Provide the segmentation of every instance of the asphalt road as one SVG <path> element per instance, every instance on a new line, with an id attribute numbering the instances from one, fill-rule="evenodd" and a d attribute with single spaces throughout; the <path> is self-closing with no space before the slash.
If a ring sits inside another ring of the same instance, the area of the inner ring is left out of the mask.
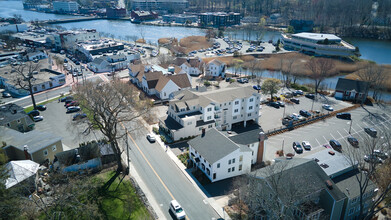
<path id="1" fill-rule="evenodd" d="M 155 199 L 160 206 L 165 218 L 169 219 L 173 218 L 168 211 L 169 209 L 169 202 L 174 199 L 178 201 L 184 209 L 189 219 L 198 219 L 202 220 L 211 219 L 218 219 L 219 217 L 209 204 L 195 187 L 187 178 L 172 160 L 168 156 L 159 144 L 155 143 L 150 143 L 146 138 L 147 130 L 143 128 L 131 133 L 132 140 L 129 140 L 131 150 L 130 153 L 131 161 L 135 167 L 143 181 L 154 196 Z M 133 123 L 134 126 L 139 126 L 139 123 Z M 130 128 L 133 126 L 128 126 L 126 127 Z"/>
<path id="2" fill-rule="evenodd" d="M 374 127 L 378 132 L 378 137 L 381 137 L 383 132 L 390 132 L 391 122 L 391 107 L 365 106 L 365 108 L 359 108 L 350 112 L 352 116 L 352 120 L 345 120 L 334 117 L 305 126 L 294 130 L 270 137 L 267 141 L 266 154 L 266 159 L 271 160 L 275 158 L 276 151 L 281 149 L 284 145 L 284 152 L 289 153 L 289 152 L 293 153 L 292 143 L 295 141 L 309 141 L 312 146 L 312 151 L 306 151 L 299 156 L 304 156 L 323 147 L 323 144 L 328 144 L 331 139 L 334 139 L 340 142 L 342 146 L 342 153 L 349 151 L 353 148 L 347 141 L 347 137 L 352 136 L 358 139 L 360 148 L 358 150 L 363 151 L 367 151 L 363 145 L 371 138 L 364 130 L 365 127 Z M 390 153 L 391 149 L 383 149 Z M 367 153 L 369 152 L 362 152 L 362 155 Z M 370 111 L 373 114 L 369 114 Z"/>

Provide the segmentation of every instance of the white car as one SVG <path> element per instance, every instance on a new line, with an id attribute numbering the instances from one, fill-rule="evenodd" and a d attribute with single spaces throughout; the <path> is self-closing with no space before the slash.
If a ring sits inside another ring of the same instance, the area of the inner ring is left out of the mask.
<path id="1" fill-rule="evenodd" d="M 305 150 L 311 150 L 311 148 L 312 148 L 310 143 L 307 141 L 302 141 L 302 145 Z"/>
<path id="2" fill-rule="evenodd" d="M 34 122 L 38 122 L 43 120 L 43 116 L 34 116 L 33 118 Z"/>
<path id="3" fill-rule="evenodd" d="M 147 134 L 147 137 L 148 141 L 153 142 L 157 141 L 156 140 L 156 138 L 151 134 Z"/>
<path id="4" fill-rule="evenodd" d="M 324 109 L 329 111 L 333 111 L 334 110 L 332 106 L 331 108 L 331 106 L 327 104 L 323 104 L 322 107 Z"/>
<path id="5" fill-rule="evenodd" d="M 172 200 L 170 203 L 170 209 L 177 219 L 185 219 L 186 217 L 185 211 L 183 209 L 176 200 Z"/>
<path id="6" fill-rule="evenodd" d="M 294 121 L 301 121 L 305 120 L 305 117 L 302 116 L 296 113 L 294 113 L 290 116 L 292 117 Z"/>

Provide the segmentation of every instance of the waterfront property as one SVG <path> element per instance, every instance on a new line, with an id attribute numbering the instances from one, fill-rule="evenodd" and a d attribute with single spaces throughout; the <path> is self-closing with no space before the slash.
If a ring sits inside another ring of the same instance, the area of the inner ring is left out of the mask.
<path id="1" fill-rule="evenodd" d="M 185 72 L 192 76 L 198 76 L 202 74 L 204 66 L 204 63 L 201 58 L 196 57 L 191 59 L 189 58 L 183 59 L 185 58 L 178 58 L 173 62 L 176 64 Z"/>
<path id="2" fill-rule="evenodd" d="M 105 53 L 111 53 L 114 51 L 120 51 L 124 49 L 124 44 L 123 44 L 119 42 L 107 39 L 101 39 L 99 40 L 92 40 L 84 42 L 77 43 L 76 48 L 76 53 L 80 53 L 84 56 L 87 61 L 91 61 L 95 58 L 92 56 L 98 55 L 102 55 Z"/>
<path id="3" fill-rule="evenodd" d="M 91 41 L 100 39 L 100 34 L 94 29 L 83 29 L 85 30 L 69 31 L 60 31 L 56 33 L 55 33 L 48 37 L 47 42 L 53 47 L 59 50 L 63 49 L 68 50 L 74 52 L 77 47 L 76 46 L 78 43 Z"/>
<path id="4" fill-rule="evenodd" d="M 53 4 L 53 11 L 56 12 L 61 13 L 78 12 L 79 8 L 79 4 L 77 2 L 73 1 L 54 1 Z"/>
<path id="5" fill-rule="evenodd" d="M 41 33 L 28 31 L 26 32 L 20 33 L 16 33 L 10 36 L 13 38 L 18 39 L 31 46 L 42 47 L 46 45 L 46 39 L 52 35 L 45 33 Z"/>
<path id="6" fill-rule="evenodd" d="M 352 45 L 344 41 L 340 38 L 333 34 L 311 33 L 304 32 L 302 33 L 294 34 L 290 35 L 286 34 L 282 34 L 282 41 L 285 49 L 291 49 L 295 50 L 312 55 L 329 56 L 333 56 L 346 57 L 356 55 L 356 48 Z"/>
<path id="7" fill-rule="evenodd" d="M 32 88 L 34 93 L 40 92 L 46 90 L 65 84 L 65 75 L 59 72 L 47 69 L 43 69 L 36 71 L 33 75 L 34 79 Z M 29 95 L 28 91 L 17 86 L 16 82 L 21 76 L 17 74 L 11 65 L 6 65 L 8 66 L 2 68 L 0 72 L 0 86 L 2 86 L 15 97 L 20 97 L 24 96 Z"/>
<path id="8" fill-rule="evenodd" d="M 158 14 L 156 12 L 152 11 L 143 11 L 135 10 L 137 11 L 132 10 L 131 13 L 131 21 L 134 22 L 139 22 L 151 20 L 154 20 L 158 18 Z"/>
<path id="9" fill-rule="evenodd" d="M 169 101 L 169 108 L 166 116 L 159 119 L 159 125 L 174 141 L 191 136 L 200 135 L 202 131 L 206 131 L 216 127 L 220 130 L 231 130 L 233 126 L 246 127 L 247 123 L 254 122 L 258 122 L 259 114 L 260 94 L 256 92 L 250 87 L 229 87 L 217 90 L 206 91 L 197 87 L 196 89 L 180 91 L 173 95 L 173 99 Z"/>
<path id="10" fill-rule="evenodd" d="M 125 8 L 114 8 L 108 7 L 110 8 L 106 8 L 106 14 L 107 18 L 114 18 L 112 19 L 125 17 L 127 16 L 127 12 Z"/>
<path id="11" fill-rule="evenodd" d="M 11 103 L 7 104 L 0 107 L 0 126 L 4 126 L 21 132 L 26 132 L 31 130 L 34 128 L 35 124 L 30 116 L 27 115 L 23 110 L 23 108 L 15 104 Z"/>
<path id="12" fill-rule="evenodd" d="M 37 163 L 41 164 L 47 161 L 49 162 L 54 160 L 55 153 L 63 151 L 62 141 L 61 140 L 62 138 L 51 133 L 34 130 L 26 133 L 22 133 L 6 127 L 0 125 L 0 133 L 4 135 L 2 135 L 2 141 L 6 143 L 6 146 L 2 148 L 5 150 L 7 157 L 11 160 L 24 160 L 29 159 Z"/>
<path id="13" fill-rule="evenodd" d="M 0 22 L 0 33 L 4 33 L 13 32 L 13 33 L 18 32 L 23 32 L 27 30 L 27 24 L 23 23 L 24 24 L 11 24 L 7 22 Z"/>
<path id="14" fill-rule="evenodd" d="M 191 23 L 197 23 L 198 21 L 198 16 L 194 15 L 180 14 L 167 14 L 169 15 L 164 15 L 162 16 L 163 20 L 163 22 L 170 23 L 176 23 L 180 24 Z"/>
<path id="15" fill-rule="evenodd" d="M 150 10 L 156 11 L 163 12 L 163 14 L 170 12 L 182 12 L 189 7 L 189 3 L 188 0 L 132 0 L 131 2 L 132 8 L 133 10 L 137 10 L 152 11 Z"/>
<path id="16" fill-rule="evenodd" d="M 126 55 L 122 53 L 120 53 L 115 55 L 101 56 L 96 58 L 91 62 L 87 65 L 90 70 L 96 73 L 107 72 L 122 70 L 127 68 L 130 62 L 130 60 L 128 60 Z"/>
<path id="17" fill-rule="evenodd" d="M 239 25 L 241 17 L 240 13 L 236 13 L 232 12 L 228 13 L 220 12 L 209 12 L 207 13 L 201 13 L 199 16 L 199 21 L 201 26 L 205 26 L 224 27 L 234 25 Z"/>
<path id="18" fill-rule="evenodd" d="M 339 78 L 335 89 L 335 96 L 333 96 L 337 99 L 350 101 L 357 102 L 365 102 L 368 94 L 369 88 L 369 83 L 367 82 L 356 80 L 347 79 L 343 78 Z"/>

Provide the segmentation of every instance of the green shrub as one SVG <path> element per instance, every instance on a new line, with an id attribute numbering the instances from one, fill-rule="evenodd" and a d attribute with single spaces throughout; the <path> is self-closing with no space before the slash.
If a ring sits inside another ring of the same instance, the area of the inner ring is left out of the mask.
<path id="1" fill-rule="evenodd" d="M 164 142 L 166 145 L 167 143 L 167 141 L 165 137 L 166 136 L 160 135 L 160 137 L 163 143 Z"/>
<path id="2" fill-rule="evenodd" d="M 153 127 L 153 129 L 152 129 L 155 134 L 159 134 L 159 129 L 157 127 Z"/>
<path id="3" fill-rule="evenodd" d="M 204 83 L 205 86 L 210 86 L 211 84 L 207 79 Z"/>
<path id="4" fill-rule="evenodd" d="M 187 152 L 182 154 L 181 154 L 177 156 L 180 161 L 187 167 L 188 163 L 187 165 L 187 162 L 189 158 L 189 154 Z"/>

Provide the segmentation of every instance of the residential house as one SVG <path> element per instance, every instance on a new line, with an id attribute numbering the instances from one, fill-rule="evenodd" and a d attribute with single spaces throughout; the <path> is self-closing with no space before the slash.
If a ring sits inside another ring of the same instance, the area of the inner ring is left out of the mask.
<path id="1" fill-rule="evenodd" d="M 247 123 L 252 122 L 257 122 L 260 115 L 260 94 L 253 90 L 251 86 L 245 87 L 238 87 L 234 86 L 224 88 L 217 90 L 204 91 L 199 88 L 177 92 L 169 103 L 169 108 L 166 116 L 160 119 L 159 126 L 175 141 L 184 138 L 201 134 L 202 130 L 206 131 L 215 127 L 221 130 L 231 130 L 233 126 L 246 127 Z"/>
<path id="2" fill-rule="evenodd" d="M 50 162 L 54 160 L 55 153 L 63 151 L 63 147 L 61 141 L 62 137 L 57 136 L 51 133 L 34 130 L 26 133 L 22 133 L 6 127 L 0 125 L 0 132 L 2 135 L 0 138 L 1 143 L 6 146 L 2 147 L 6 153 L 7 157 L 11 160 L 31 160 L 37 163 L 42 164 L 45 162 Z"/>
<path id="3" fill-rule="evenodd" d="M 189 89 L 192 87 L 191 83 L 191 79 L 189 75 L 185 73 L 181 73 L 183 74 L 169 75 L 165 75 L 160 77 L 157 84 L 155 88 L 157 97 L 162 100 L 166 100 L 172 98 L 173 93 L 184 89 Z"/>
<path id="4" fill-rule="evenodd" d="M 96 58 L 91 62 L 87 64 L 88 68 L 92 71 L 96 73 L 107 72 L 116 71 L 120 70 L 125 69 L 128 67 L 130 61 L 128 60 L 126 55 L 121 53 L 120 54 L 105 56 L 101 56 Z"/>
<path id="5" fill-rule="evenodd" d="M 343 78 L 339 78 L 335 89 L 335 98 L 337 99 L 350 101 L 357 102 L 365 102 L 368 94 L 369 88 L 369 83 L 367 82 L 356 80 L 347 79 Z"/>
<path id="6" fill-rule="evenodd" d="M 118 18 L 125 17 L 127 16 L 127 12 L 126 8 L 111 7 L 107 7 L 109 8 L 106 8 L 106 14 L 107 18 Z"/>
<path id="7" fill-rule="evenodd" d="M 220 61 L 216 59 L 211 60 L 213 61 L 208 62 L 207 67 L 207 69 L 205 75 L 207 77 L 220 77 L 225 78 L 226 63 Z"/>
<path id="8" fill-rule="evenodd" d="M 361 175 L 365 176 L 365 173 L 361 173 L 356 169 L 344 175 L 334 178 L 333 180 L 339 189 L 345 194 L 347 198 L 344 203 L 343 211 L 340 219 L 351 220 L 357 219 L 360 211 L 360 186 L 358 180 L 357 182 L 357 177 L 361 178 Z M 370 179 L 368 185 L 365 190 L 362 197 L 364 206 L 364 212 L 362 213 L 367 213 L 372 204 L 372 200 L 375 196 L 376 186 Z M 361 179 L 366 179 L 366 176 Z"/>
<path id="9" fill-rule="evenodd" d="M 179 64 L 178 64 L 182 70 L 192 76 L 198 76 L 202 74 L 204 66 L 204 62 L 199 58 L 191 59 L 187 58 L 189 59 L 177 59 L 176 63 L 181 63 Z"/>
<path id="10" fill-rule="evenodd" d="M 23 108 L 15 104 L 11 103 L 7 104 L 0 107 L 0 126 L 4 126 L 21 132 L 26 132 L 31 130 L 34 128 L 35 124 L 31 118 L 31 117 L 26 114 L 23 109 Z"/>
<path id="11" fill-rule="evenodd" d="M 251 158 L 252 150 L 246 146 L 236 144 L 215 128 L 213 128 L 208 131 L 203 130 L 203 134 L 189 141 L 189 156 L 194 166 L 198 167 L 209 178 L 211 182 L 214 182 L 228 178 L 248 173 L 251 171 Z"/>
<path id="12" fill-rule="evenodd" d="M 130 64 L 128 70 L 129 68 L 129 71 L 130 81 L 140 87 L 141 87 L 142 75 L 143 77 L 144 73 L 150 71 L 151 67 L 140 63 L 141 64 Z"/>
<path id="13" fill-rule="evenodd" d="M 8 177 L 6 180 L 5 185 L 6 189 L 16 186 L 21 183 L 25 184 L 24 185 L 23 188 L 28 187 L 35 188 L 35 183 L 38 178 L 37 177 L 38 170 L 39 168 L 39 164 L 33 161 L 29 160 L 19 160 L 17 161 L 11 161 L 6 164 L 5 165 L 5 170 L 7 171 Z"/>
<path id="14" fill-rule="evenodd" d="M 28 61 L 31 61 L 44 59 L 48 58 L 47 54 L 42 51 L 33 51 L 35 52 L 30 52 L 26 54 L 26 57 Z"/>
<path id="15" fill-rule="evenodd" d="M 344 204 L 346 197 L 345 195 L 315 161 L 311 159 L 295 158 L 294 159 L 278 161 L 272 165 L 250 173 L 249 176 L 252 190 L 249 195 L 251 201 L 255 201 L 248 204 L 252 210 L 259 210 L 254 217 L 256 219 L 271 219 L 283 215 L 285 219 L 340 219 L 343 212 Z"/>

